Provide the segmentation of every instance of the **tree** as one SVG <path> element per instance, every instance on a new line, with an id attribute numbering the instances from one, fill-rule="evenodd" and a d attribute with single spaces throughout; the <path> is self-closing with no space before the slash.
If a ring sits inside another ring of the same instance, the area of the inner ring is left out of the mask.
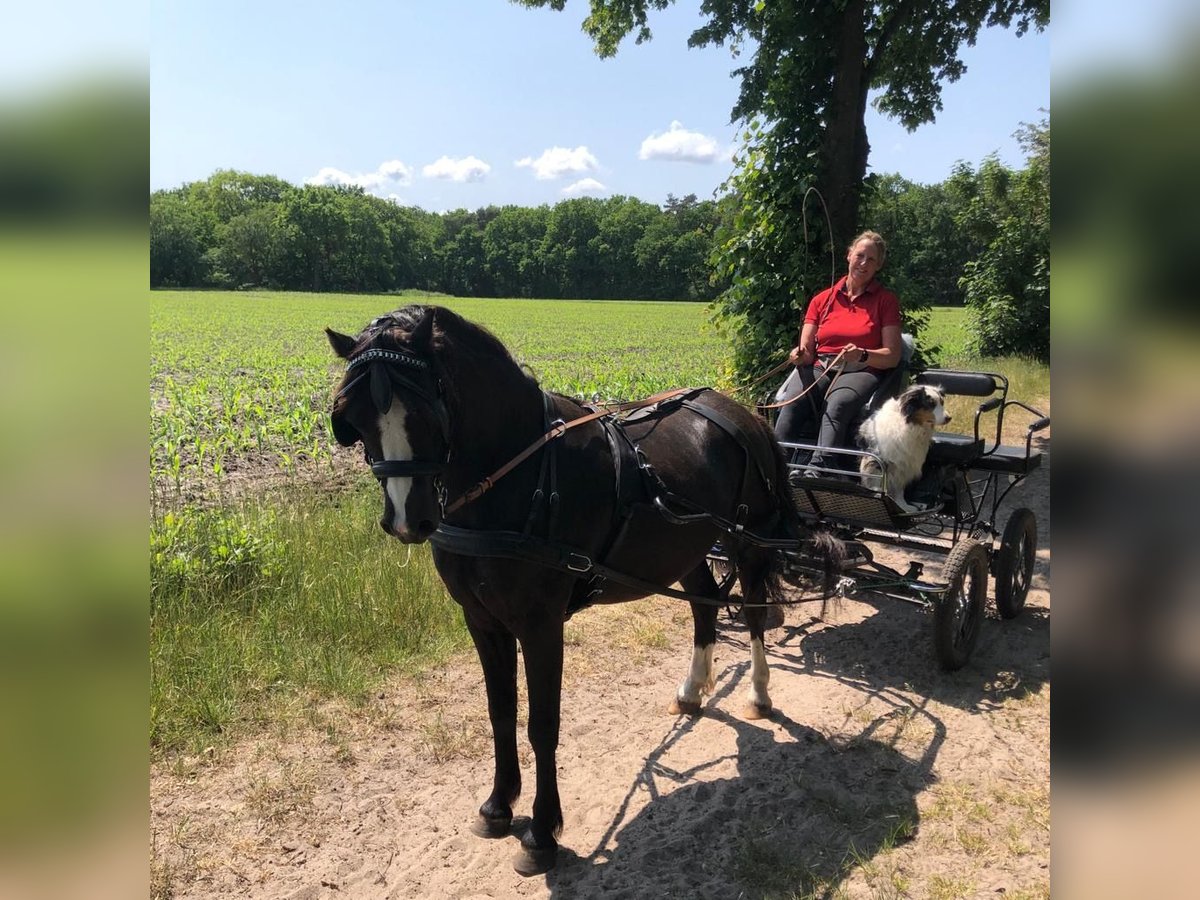
<path id="1" fill-rule="evenodd" d="M 285 287 L 316 292 L 333 289 L 332 283 L 337 269 L 338 255 L 345 246 L 348 228 L 336 194 L 349 189 L 338 187 L 307 186 L 286 196 L 279 217 L 281 226 L 287 276 Z"/>
<path id="2" fill-rule="evenodd" d="M 551 210 L 541 252 L 555 296 L 573 299 L 596 299 L 604 296 L 602 275 L 604 262 L 598 256 L 598 239 L 602 209 L 602 201 L 587 196 L 560 201 Z"/>
<path id="3" fill-rule="evenodd" d="M 719 303 L 718 318 L 734 336 L 735 366 L 743 379 L 767 367 L 769 356 L 795 339 L 796 318 L 811 293 L 828 283 L 828 255 L 840 256 L 859 226 L 858 206 L 869 150 L 864 118 L 870 90 L 880 91 L 874 105 L 912 129 L 933 119 L 941 106 L 941 83 L 958 79 L 966 69 L 958 54 L 963 44 L 973 44 L 982 26 L 1015 26 L 1018 34 L 1049 23 L 1050 0 L 967 0 L 951 4 L 899 0 L 824 2 L 725 0 L 702 0 L 701 10 L 708 20 L 689 37 L 689 46 L 730 45 L 736 53 L 749 52 L 750 60 L 734 72 L 741 77 L 741 90 L 730 119 L 746 123 L 738 171 L 728 184 L 739 200 L 715 264 L 734 282 Z M 634 32 L 639 43 L 651 37 L 647 12 L 664 8 L 674 0 L 591 0 L 591 13 L 582 23 L 601 58 L 614 55 L 621 40 Z M 524 5 L 562 10 L 566 0 L 517 0 Z M 828 225 L 808 189 L 816 187 L 828 207 Z"/>
<path id="4" fill-rule="evenodd" d="M 543 262 L 540 252 L 550 214 L 550 208 L 544 204 L 535 208 L 504 206 L 493 220 L 485 226 L 482 242 L 485 263 L 498 296 L 527 297 L 549 296 Z"/>
<path id="5" fill-rule="evenodd" d="M 271 285 L 276 279 L 282 251 L 277 222 L 280 207 L 279 203 L 268 203 L 250 209 L 232 218 L 223 228 L 213 258 L 219 274 L 214 280 L 235 287 Z"/>
<path id="6" fill-rule="evenodd" d="M 190 206 L 183 191 L 156 191 L 150 198 L 149 228 L 150 248 L 150 286 L 155 287 L 173 286 L 186 287 L 201 285 L 206 274 L 203 260 L 205 247 L 202 242 L 202 225 L 197 214 Z"/>
<path id="7" fill-rule="evenodd" d="M 1018 135 L 1029 156 L 1027 167 L 1015 175 L 994 161 L 981 169 L 981 190 L 972 211 L 990 207 L 992 235 L 982 256 L 967 263 L 960 283 L 974 322 L 972 348 L 983 355 L 1022 354 L 1048 361 L 1050 345 L 1050 258 L 1050 139 L 1048 119 L 1038 126 L 1025 126 Z"/>

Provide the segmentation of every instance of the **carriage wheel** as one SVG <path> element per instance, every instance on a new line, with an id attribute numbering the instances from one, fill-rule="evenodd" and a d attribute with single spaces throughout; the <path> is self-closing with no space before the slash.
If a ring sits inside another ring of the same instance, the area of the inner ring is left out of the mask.
<path id="1" fill-rule="evenodd" d="M 948 555 L 944 571 L 948 589 L 937 601 L 934 612 L 935 648 L 940 663 L 945 670 L 956 670 L 966 664 L 977 641 L 984 616 L 988 576 L 988 551 L 977 540 L 967 538 L 955 544 Z"/>
<path id="2" fill-rule="evenodd" d="M 1037 525 L 1035 515 L 1030 509 L 1021 507 L 1013 512 L 1006 525 L 997 557 L 995 572 L 995 597 L 997 610 L 1003 619 L 1015 618 L 1023 610 L 1032 579 L 1037 545 Z"/>
<path id="3" fill-rule="evenodd" d="M 732 565 L 727 559 L 723 559 L 712 556 L 708 556 L 707 563 L 710 571 L 718 587 L 730 573 Z"/>

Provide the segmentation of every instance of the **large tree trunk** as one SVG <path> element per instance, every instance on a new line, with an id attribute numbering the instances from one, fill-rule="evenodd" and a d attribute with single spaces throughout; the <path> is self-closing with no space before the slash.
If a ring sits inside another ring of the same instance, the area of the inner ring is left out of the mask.
<path id="1" fill-rule="evenodd" d="M 869 147 L 865 127 L 865 113 L 868 90 L 866 75 L 867 51 L 864 0 L 849 0 L 841 19 L 840 33 L 834 38 L 837 42 L 837 60 L 830 107 L 827 111 L 827 126 L 821 153 L 821 174 L 820 187 L 828 207 L 833 233 L 834 250 L 840 252 L 856 233 L 860 186 L 865 175 Z"/>

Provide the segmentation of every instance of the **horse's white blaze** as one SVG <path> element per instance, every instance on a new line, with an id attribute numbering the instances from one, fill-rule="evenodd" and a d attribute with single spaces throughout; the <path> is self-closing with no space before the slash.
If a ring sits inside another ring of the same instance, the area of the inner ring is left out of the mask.
<path id="1" fill-rule="evenodd" d="M 379 417 L 379 431 L 382 451 L 384 460 L 409 460 L 413 458 L 413 452 L 405 424 L 406 411 L 402 403 L 394 397 L 393 402 L 388 412 Z M 386 480 L 386 490 L 394 511 L 392 526 L 396 533 L 402 533 L 406 530 L 405 506 L 412 484 L 412 479 L 404 477 L 391 477 Z"/>
<path id="2" fill-rule="evenodd" d="M 754 705 L 761 708 L 771 708 L 771 702 L 768 692 L 769 670 L 762 639 L 753 638 L 751 642 L 751 673 L 750 702 Z"/>
<path id="3" fill-rule="evenodd" d="M 693 652 L 690 671 L 685 681 L 681 684 L 677 693 L 678 700 L 690 703 L 699 703 L 706 694 L 711 694 L 715 686 L 713 674 L 715 644 L 710 644 L 703 647 L 693 645 Z"/>

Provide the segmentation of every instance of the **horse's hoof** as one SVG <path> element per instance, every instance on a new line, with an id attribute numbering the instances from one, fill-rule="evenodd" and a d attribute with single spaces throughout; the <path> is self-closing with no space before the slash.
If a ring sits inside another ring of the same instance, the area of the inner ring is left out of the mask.
<path id="1" fill-rule="evenodd" d="M 478 837 L 493 839 L 508 837 L 512 832 L 512 818 L 498 818 L 492 819 L 480 815 L 470 827 L 471 832 Z"/>
<path id="2" fill-rule="evenodd" d="M 543 874 L 556 866 L 558 847 L 554 846 L 549 848 L 535 849 L 525 848 L 513 857 L 513 865 L 516 872 L 520 875 L 526 877 Z"/>
<path id="3" fill-rule="evenodd" d="M 670 704 L 669 711 L 671 715 L 686 715 L 694 717 L 701 715 L 701 706 L 700 702 L 683 700 L 677 697 Z"/>
<path id="4" fill-rule="evenodd" d="M 773 708 L 770 704 L 761 704 L 752 702 L 748 702 L 745 707 L 743 713 L 743 717 L 748 720 L 757 720 L 767 718 L 771 715 Z"/>

